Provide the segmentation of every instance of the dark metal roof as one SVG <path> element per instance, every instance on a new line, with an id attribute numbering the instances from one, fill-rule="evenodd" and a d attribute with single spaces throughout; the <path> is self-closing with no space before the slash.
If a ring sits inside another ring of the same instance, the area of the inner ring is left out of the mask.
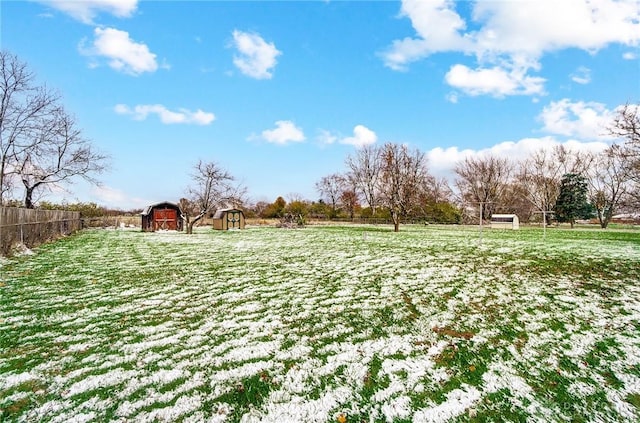
<path id="1" fill-rule="evenodd" d="M 173 208 L 175 208 L 182 212 L 180 208 L 177 204 L 171 202 L 165 201 L 164 202 L 160 202 L 152 205 L 147 206 L 141 213 L 141 215 L 149 215 L 153 209 L 162 206 Z"/>

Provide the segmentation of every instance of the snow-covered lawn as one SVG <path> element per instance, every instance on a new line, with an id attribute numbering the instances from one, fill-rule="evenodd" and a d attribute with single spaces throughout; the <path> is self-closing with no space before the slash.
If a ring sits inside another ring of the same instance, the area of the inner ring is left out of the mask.
<path id="1" fill-rule="evenodd" d="M 0 421 L 100 422 L 104 421 L 257 422 L 341 422 L 485 420 L 514 421 L 640 421 L 640 236 L 639 232 L 549 230 L 543 243 L 541 230 L 484 231 L 481 246 L 476 228 L 402 226 L 399 234 L 387 227 L 329 226 L 291 230 L 258 227 L 229 233 L 203 230 L 191 236 L 180 233 L 145 233 L 128 230 L 93 230 L 39 248 L 35 254 L 0 263 Z"/>

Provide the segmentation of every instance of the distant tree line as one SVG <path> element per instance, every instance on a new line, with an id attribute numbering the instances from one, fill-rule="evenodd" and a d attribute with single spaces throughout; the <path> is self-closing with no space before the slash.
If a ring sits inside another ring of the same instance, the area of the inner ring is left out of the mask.
<path id="1" fill-rule="evenodd" d="M 458 201 L 463 210 L 479 215 L 478 208 L 482 208 L 483 216 L 488 218 L 493 213 L 515 213 L 525 221 L 544 215 L 553 216 L 558 221 L 574 224 L 577 219 L 596 218 L 602 228 L 606 228 L 615 214 L 626 212 L 637 215 L 640 205 L 640 121 L 637 105 L 625 104 L 618 112 L 608 131 L 619 139 L 618 143 L 613 144 L 600 153 L 576 152 L 560 145 L 550 150 L 540 149 L 521 161 L 516 162 L 490 155 L 469 157 L 457 164 L 455 170 Z"/>
<path id="2" fill-rule="evenodd" d="M 346 158 L 346 172 L 324 176 L 315 184 L 327 217 L 382 216 L 392 219 L 396 232 L 402 220 L 422 218 L 426 221 L 437 223 L 477 222 L 479 218 L 488 219 L 495 213 L 515 213 L 524 221 L 540 219 L 544 216 L 573 225 L 577 219 L 597 218 L 602 228 L 606 228 L 615 214 L 621 212 L 638 212 L 640 205 L 640 121 L 637 105 L 627 104 L 617 111 L 616 118 L 606 130 L 619 140 L 599 154 L 574 151 L 560 145 L 552 149 L 540 149 L 522 161 L 515 161 L 490 155 L 469 156 L 456 164 L 454 171 L 456 176 L 452 187 L 443 179 L 439 180 L 430 174 L 425 154 L 417 149 L 411 150 L 405 145 L 389 143 L 379 146 L 366 146 Z M 269 215 L 278 210 L 274 205 L 259 207 L 263 215 Z"/>
<path id="3" fill-rule="evenodd" d="M 75 211 L 80 212 L 81 218 L 86 219 L 106 217 L 127 216 L 139 215 L 142 211 L 141 209 L 124 210 L 115 208 L 111 208 L 99 205 L 93 202 L 61 203 L 56 203 L 45 201 L 40 201 L 37 208 L 44 210 L 54 210 Z"/>
<path id="4" fill-rule="evenodd" d="M 462 212 L 452 200 L 453 194 L 444 180 L 438 180 L 429 174 L 425 154 L 416 149 L 411 149 L 404 145 L 388 143 L 381 146 L 366 146 L 357 150 L 355 154 L 347 157 L 346 162 L 349 171 L 342 173 L 335 173 L 321 178 L 316 184 L 316 189 L 320 197 L 318 201 L 308 201 L 295 197 L 288 202 L 282 197 L 278 197 L 272 204 L 261 200 L 247 209 L 248 215 L 267 219 L 280 218 L 288 214 L 317 219 L 374 219 L 391 221 L 397 231 L 401 222 L 409 219 L 437 223 L 461 223 Z"/>
<path id="5" fill-rule="evenodd" d="M 345 159 L 345 171 L 324 176 L 314 185 L 320 197 L 318 201 L 308 201 L 294 196 L 288 203 L 281 195 L 272 203 L 260 201 L 252 205 L 243 204 L 248 217 L 280 218 L 287 214 L 319 219 L 360 219 L 374 218 L 392 221 L 397 232 L 402 221 L 438 223 L 477 223 L 481 216 L 488 221 L 494 213 L 515 213 L 525 222 L 542 221 L 543 217 L 548 221 L 567 222 L 573 226 L 579 219 L 596 219 L 602 228 L 606 228 L 615 214 L 621 212 L 638 213 L 640 205 L 640 124 L 637 105 L 626 104 L 617 111 L 616 118 L 606 130 L 619 140 L 600 153 L 574 151 L 562 145 L 549 149 L 538 149 L 520 162 L 487 154 L 470 156 L 456 163 L 454 170 L 455 178 L 452 185 L 445 179 L 439 179 L 430 174 L 425 153 L 401 144 L 387 143 L 380 146 L 371 145 L 360 148 Z"/>

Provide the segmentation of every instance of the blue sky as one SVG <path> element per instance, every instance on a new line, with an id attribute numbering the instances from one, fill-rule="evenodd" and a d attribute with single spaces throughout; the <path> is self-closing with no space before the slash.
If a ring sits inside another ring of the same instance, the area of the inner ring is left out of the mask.
<path id="1" fill-rule="evenodd" d="M 405 143 L 427 153 L 433 174 L 450 178 L 454 163 L 470 154 L 494 153 L 517 159 L 536 149 L 562 143 L 578 149 L 599 150 L 611 142 L 602 129 L 621 104 L 640 101 L 640 1 L 628 1 L 444 1 L 164 1 L 108 0 L 52 1 L 3 1 L 1 5 L 1 45 L 27 63 L 41 82 L 60 91 L 67 108 L 96 147 L 112 157 L 112 167 L 97 188 L 78 183 L 69 188 L 71 193 L 55 192 L 47 198 L 86 201 L 127 209 L 184 197 L 193 164 L 199 159 L 215 161 L 247 185 L 251 199 L 273 201 L 278 195 L 318 200 L 314 185 L 323 176 L 344 170 L 344 158 L 362 145 L 389 142 Z"/>

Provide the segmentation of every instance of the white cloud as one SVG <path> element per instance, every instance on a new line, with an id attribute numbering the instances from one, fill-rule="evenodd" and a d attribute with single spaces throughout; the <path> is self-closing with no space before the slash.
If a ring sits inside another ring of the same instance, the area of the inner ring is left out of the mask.
<path id="1" fill-rule="evenodd" d="M 426 153 L 431 173 L 435 176 L 440 177 L 452 177 L 454 167 L 457 162 L 475 154 L 475 150 L 467 149 L 461 150 L 457 147 L 450 147 L 446 148 L 436 147 Z"/>
<path id="2" fill-rule="evenodd" d="M 608 110 L 603 104 L 597 103 L 571 102 L 568 98 L 556 102 L 552 102 L 542 110 L 538 118 L 543 124 L 542 130 L 551 134 L 540 138 L 527 138 L 516 141 L 505 141 L 486 148 L 476 150 L 470 149 L 460 149 L 456 147 L 443 148 L 437 147 L 427 152 L 431 170 L 434 176 L 441 177 L 453 180 L 455 176 L 453 170 L 456 163 L 470 156 L 491 155 L 508 159 L 514 162 L 521 161 L 540 149 L 550 149 L 561 144 L 571 151 L 591 152 L 595 153 L 603 151 L 610 145 L 611 137 L 604 135 L 606 126 L 610 123 L 615 111 Z M 565 136 L 570 138 L 562 140 Z"/>
<path id="3" fill-rule="evenodd" d="M 233 33 L 233 47 L 237 48 L 237 53 L 234 57 L 233 62 L 242 73 L 250 77 L 257 79 L 270 79 L 272 76 L 272 71 L 277 63 L 276 58 L 282 54 L 273 43 L 267 43 L 260 35 L 234 30 Z"/>
<path id="4" fill-rule="evenodd" d="M 340 143 L 360 147 L 373 144 L 377 142 L 377 136 L 375 132 L 366 127 L 362 125 L 356 125 L 353 130 L 353 136 L 344 138 L 339 141 Z"/>
<path id="5" fill-rule="evenodd" d="M 592 53 L 612 43 L 619 43 L 625 45 L 635 45 L 640 39 L 640 4 L 634 0 L 601 0 L 597 1 L 585 0 L 567 0 L 560 2 L 548 0 L 523 2 L 504 1 L 494 2 L 476 2 L 474 8 L 474 19 L 485 24 L 476 36 L 478 51 L 485 54 L 492 50 L 511 54 L 524 52 L 532 56 L 539 56 L 545 52 L 556 51 L 568 48 L 578 48 Z"/>
<path id="6" fill-rule="evenodd" d="M 293 142 L 301 142 L 305 140 L 305 136 L 302 130 L 296 126 L 292 121 L 275 121 L 276 128 L 262 131 L 262 138 L 268 142 L 276 144 L 283 145 Z"/>
<path id="7" fill-rule="evenodd" d="M 418 36 L 417 38 L 407 38 L 393 41 L 392 46 L 381 54 L 386 65 L 395 70 L 406 70 L 409 63 L 423 58 L 433 53 L 449 51 L 466 51 L 472 48 L 471 40 L 465 38 L 461 33 L 466 27 L 466 23 L 454 10 L 454 0 L 435 0 L 431 1 L 411 0 L 403 0 L 400 15 L 409 18 Z"/>
<path id="8" fill-rule="evenodd" d="M 576 140 L 570 140 L 563 142 L 551 136 L 539 138 L 528 138 L 513 142 L 508 141 L 497 144 L 487 148 L 477 150 L 469 149 L 460 149 L 457 147 L 450 147 L 445 149 L 438 147 L 431 150 L 426 153 L 428 158 L 431 172 L 434 176 L 448 178 L 451 182 L 455 178 L 454 169 L 456 163 L 470 156 L 476 156 L 491 155 L 502 158 L 506 158 L 513 162 L 523 160 L 528 157 L 534 152 L 544 148 L 549 150 L 558 145 L 563 145 L 572 151 L 591 152 L 599 152 L 607 148 L 608 144 L 604 142 L 583 142 Z"/>
<path id="9" fill-rule="evenodd" d="M 95 38 L 91 47 L 87 48 L 81 42 L 80 49 L 81 53 L 97 58 L 104 57 L 108 59 L 108 64 L 113 69 L 125 73 L 133 75 L 138 75 L 145 72 L 153 72 L 157 70 L 158 66 L 155 53 L 151 53 L 147 45 L 133 41 L 127 32 L 111 28 L 95 28 L 94 32 Z M 93 63 L 89 66 L 94 66 L 97 64 Z"/>
<path id="10" fill-rule="evenodd" d="M 125 210 L 135 208 L 143 208 L 152 203 L 148 200 L 135 197 L 130 197 L 123 191 L 104 185 L 99 186 L 93 186 L 91 189 L 91 194 L 97 204 L 105 204 L 109 207 L 120 208 Z"/>
<path id="11" fill-rule="evenodd" d="M 157 115 L 163 124 L 185 124 L 208 125 L 215 120 L 215 115 L 209 112 L 205 112 L 199 109 L 194 112 L 187 109 L 181 108 L 176 111 L 171 111 L 164 106 L 159 104 L 147 105 L 136 105 L 133 109 L 123 104 L 119 104 L 114 107 L 114 111 L 118 114 L 125 115 L 131 115 L 136 120 L 145 120 L 151 114 Z"/>
<path id="12" fill-rule="evenodd" d="M 108 13 L 117 17 L 122 18 L 130 17 L 135 11 L 137 7 L 138 0 L 39 0 L 40 3 L 48 5 L 69 15 L 75 19 L 87 24 L 92 24 L 95 17 L 101 12 Z"/>
<path id="13" fill-rule="evenodd" d="M 525 75 L 526 69 L 515 69 L 508 71 L 500 67 L 472 69 L 460 64 L 452 66 L 446 75 L 445 79 L 449 85 L 460 90 L 465 93 L 473 96 L 482 95 L 490 95 L 496 97 L 503 97 L 509 95 L 522 95 L 543 94 L 545 79 L 538 77 L 533 77 Z"/>
<path id="14" fill-rule="evenodd" d="M 317 137 L 317 140 L 320 144 L 325 145 L 329 145 L 333 144 L 339 140 L 339 137 L 331 132 L 327 130 L 321 129 Z"/>
<path id="15" fill-rule="evenodd" d="M 539 70 L 541 57 L 546 53 L 571 48 L 575 48 L 594 53 L 610 44 L 616 43 L 633 47 L 640 43 L 640 4 L 635 0 L 565 0 L 560 2 L 548 0 L 530 1 L 476 1 L 471 5 L 473 25 L 469 25 L 455 10 L 460 3 L 452 0 L 402 0 L 401 16 L 409 18 L 416 33 L 416 37 L 393 41 L 391 45 L 382 55 L 385 65 L 396 70 L 404 70 L 412 62 L 439 52 L 456 52 L 475 56 L 479 67 L 474 71 L 465 66 L 457 65 L 453 67 L 459 74 L 448 75 L 447 81 L 464 78 L 466 82 L 462 86 L 466 93 L 491 94 L 502 91 L 504 95 L 521 94 L 540 94 L 544 80 L 526 75 L 533 70 Z M 508 89 L 514 82 L 521 89 Z"/>
<path id="16" fill-rule="evenodd" d="M 636 60 L 638 56 L 636 53 L 632 52 L 625 52 L 622 57 L 626 60 Z"/>
<path id="17" fill-rule="evenodd" d="M 571 79 L 575 82 L 579 84 L 587 84 L 591 82 L 591 72 L 588 68 L 581 66 L 571 75 Z"/>
<path id="18" fill-rule="evenodd" d="M 118 114 L 129 114 L 133 112 L 131 110 L 127 105 L 123 104 L 116 104 L 118 105 L 114 106 L 114 111 Z"/>
<path id="19" fill-rule="evenodd" d="M 593 102 L 572 102 L 568 99 L 563 99 L 559 101 L 552 102 L 544 108 L 538 118 L 543 124 L 543 130 L 552 134 L 577 137 L 586 140 L 605 140 L 612 138 L 606 134 L 606 127 L 611 123 L 615 113 L 607 109 L 604 104 Z"/>

